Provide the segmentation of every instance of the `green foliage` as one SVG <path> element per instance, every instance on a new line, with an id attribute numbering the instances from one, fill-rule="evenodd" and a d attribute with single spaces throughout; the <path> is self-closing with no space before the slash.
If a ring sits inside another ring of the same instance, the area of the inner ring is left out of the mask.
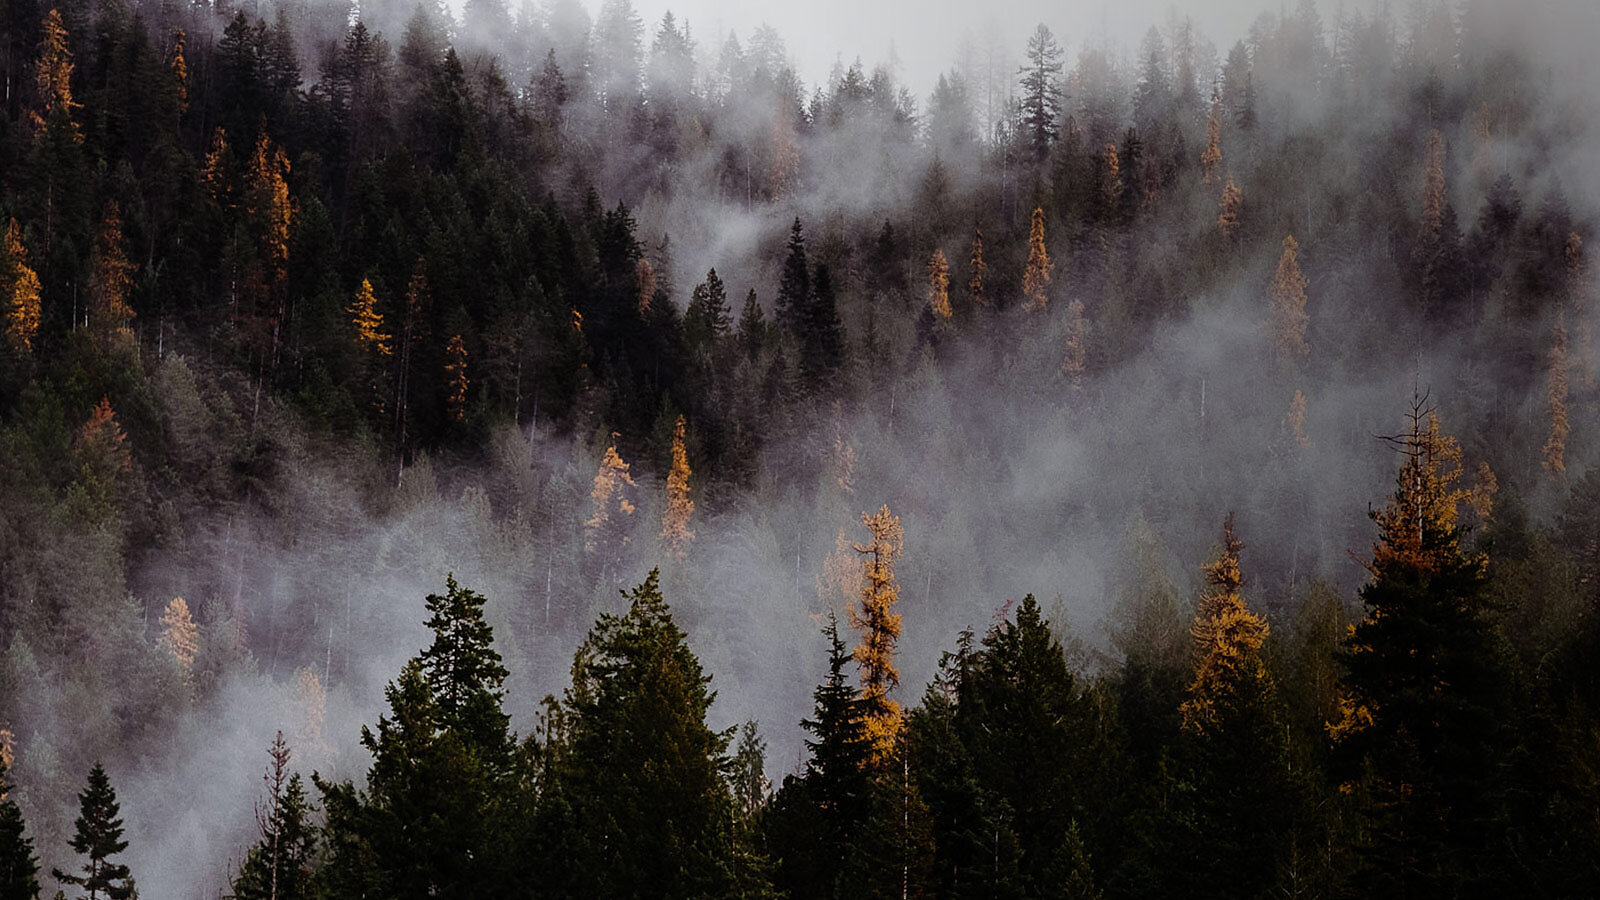
<path id="1" fill-rule="evenodd" d="M 96 764 L 89 774 L 85 789 L 79 795 L 80 813 L 74 824 L 75 832 L 70 844 L 73 850 L 84 858 L 81 875 L 54 870 L 52 875 L 63 884 L 76 886 L 83 891 L 82 897 L 92 900 L 104 897 L 108 900 L 129 900 L 136 895 L 129 867 L 111 859 L 127 849 L 129 843 L 122 839 L 124 828 L 115 792 L 102 766 Z"/>

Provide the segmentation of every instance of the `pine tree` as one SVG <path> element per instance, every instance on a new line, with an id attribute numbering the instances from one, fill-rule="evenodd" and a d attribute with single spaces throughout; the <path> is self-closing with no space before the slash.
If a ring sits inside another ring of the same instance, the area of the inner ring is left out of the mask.
<path id="1" fill-rule="evenodd" d="M 0 249 L 0 304 L 4 304 L 5 328 L 13 342 L 25 349 L 30 349 L 41 322 L 41 285 L 37 274 L 29 265 L 28 255 L 17 220 L 13 218 L 8 222 Z"/>
<path id="2" fill-rule="evenodd" d="M 1100 176 L 1097 188 L 1096 201 L 1102 223 L 1113 224 L 1123 220 L 1125 184 L 1122 174 L 1122 161 L 1116 145 L 1108 142 L 1099 158 L 1099 170 Z"/>
<path id="3" fill-rule="evenodd" d="M 11 794 L 13 786 L 8 773 L 14 760 L 10 751 L 9 731 L 1 735 L 6 739 L 0 753 L 0 900 L 37 900 L 40 888 L 37 880 L 38 863 L 34 853 L 32 839 L 26 834 L 26 826 L 21 812 Z"/>
<path id="4" fill-rule="evenodd" d="M 1060 88 L 1057 82 L 1062 66 L 1062 50 L 1047 27 L 1041 22 L 1029 38 L 1027 49 L 1028 64 L 1019 70 L 1023 96 L 1021 101 L 1022 117 L 1021 125 L 1036 159 L 1041 160 L 1047 156 L 1051 146 L 1059 136 L 1058 120 L 1061 112 Z"/>
<path id="5" fill-rule="evenodd" d="M 949 267 L 942 250 L 935 248 L 928 264 L 928 295 L 929 307 L 937 320 L 947 320 L 953 315 L 949 297 Z"/>
<path id="6" fill-rule="evenodd" d="M 728 306 L 725 286 L 714 268 L 707 271 L 705 280 L 693 289 L 684 320 L 685 336 L 692 347 L 703 348 L 709 347 L 728 333 L 732 324 L 731 312 Z"/>
<path id="7" fill-rule="evenodd" d="M 689 478 L 691 474 L 685 446 L 686 420 L 681 414 L 675 424 L 671 449 L 671 463 L 666 484 L 667 500 L 662 523 L 661 540 L 676 561 L 683 562 L 695 533 L 688 527 L 695 505 L 690 496 Z"/>
<path id="8" fill-rule="evenodd" d="M 1570 430 L 1567 412 L 1568 386 L 1567 333 L 1564 319 L 1560 319 L 1554 329 L 1551 348 L 1549 352 L 1549 370 L 1547 378 L 1547 393 L 1550 423 L 1549 433 L 1542 451 L 1542 465 L 1548 471 L 1559 475 L 1566 471 L 1565 459 L 1566 443 Z"/>
<path id="9" fill-rule="evenodd" d="M 1048 289 L 1051 282 L 1053 267 L 1045 247 L 1044 228 L 1044 216 L 1042 208 L 1036 207 L 1032 215 L 1029 243 L 1029 255 L 1023 278 L 1024 310 L 1031 312 L 1042 312 L 1048 305 Z"/>
<path id="10" fill-rule="evenodd" d="M 80 814 L 75 821 L 75 834 L 69 843 L 73 850 L 85 858 L 81 875 L 72 875 L 57 869 L 52 874 L 60 883 L 81 887 L 85 900 L 129 900 L 136 894 L 128 866 L 114 862 L 110 859 L 127 849 L 128 843 L 122 839 L 124 822 L 118 817 L 120 809 L 115 792 L 102 766 L 97 763 L 90 772 L 86 787 L 79 795 Z"/>
<path id="11" fill-rule="evenodd" d="M 737 332 L 739 345 L 744 349 L 746 357 L 750 362 L 754 363 L 768 340 L 768 327 L 762 310 L 759 304 L 755 290 L 751 289 L 747 294 L 739 319 Z"/>
<path id="12" fill-rule="evenodd" d="M 969 261 L 968 295 L 974 307 L 981 307 L 987 303 L 987 296 L 985 290 L 985 279 L 987 272 L 987 265 L 985 261 L 982 228 L 975 228 Z"/>
<path id="13" fill-rule="evenodd" d="M 1369 567 L 1373 579 L 1359 592 L 1367 615 L 1351 632 L 1342 655 L 1345 694 L 1339 719 L 1329 725 L 1345 790 L 1362 798 L 1364 839 L 1356 888 L 1379 885 L 1414 896 L 1452 896 L 1476 891 L 1496 863 L 1502 790 L 1500 764 L 1505 758 L 1512 715 L 1506 691 L 1509 682 L 1483 596 L 1485 560 L 1462 550 L 1457 507 L 1470 493 L 1455 484 L 1461 473 L 1459 445 L 1440 431 L 1438 420 L 1418 399 L 1410 410 L 1408 432 L 1395 439 L 1403 455 L 1395 492 L 1386 508 L 1373 514 L 1381 532 Z"/>
<path id="14" fill-rule="evenodd" d="M 901 615 L 893 610 L 900 591 L 895 581 L 894 563 L 904 546 L 903 532 L 898 517 L 892 516 L 886 505 L 874 514 L 862 514 L 862 523 L 872 536 L 868 544 L 855 543 L 853 548 L 865 558 L 859 610 L 851 609 L 851 626 L 861 632 L 861 640 L 854 652 L 861 680 L 864 727 L 878 763 L 891 757 L 901 726 L 900 706 L 887 695 L 898 686 L 899 676 L 893 659 L 901 630 Z"/>
<path id="15" fill-rule="evenodd" d="M 455 334 L 447 342 L 445 350 L 445 366 L 446 408 L 450 421 L 460 424 L 466 421 L 469 384 L 467 369 L 467 350 L 461 334 Z"/>
<path id="16" fill-rule="evenodd" d="M 1279 363 L 1286 363 L 1297 355 L 1303 356 L 1309 351 L 1304 338 L 1308 322 L 1305 288 L 1308 281 L 1301 273 L 1298 263 L 1298 245 L 1292 235 L 1284 237 L 1283 252 L 1269 290 L 1269 316 L 1268 327 Z"/>
<path id="17" fill-rule="evenodd" d="M 1243 193 L 1235 183 L 1230 172 L 1227 178 L 1220 203 L 1217 224 L 1219 230 L 1224 237 L 1232 239 L 1240 229 L 1243 209 Z"/>
<path id="18" fill-rule="evenodd" d="M 812 296 L 812 288 L 804 236 L 799 217 L 792 223 L 788 247 L 777 296 L 776 316 L 778 325 L 790 336 L 798 339 L 803 332 L 805 320 Z"/>
<path id="19" fill-rule="evenodd" d="M 181 597 L 174 597 L 167 605 L 160 619 L 162 630 L 159 644 L 175 661 L 186 678 L 191 675 L 199 647 L 198 629 L 192 617 L 186 601 Z"/>

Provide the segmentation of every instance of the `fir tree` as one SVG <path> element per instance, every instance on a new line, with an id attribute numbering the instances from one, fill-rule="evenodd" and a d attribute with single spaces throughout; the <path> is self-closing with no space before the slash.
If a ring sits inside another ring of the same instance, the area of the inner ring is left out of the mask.
<path id="1" fill-rule="evenodd" d="M 267 792 L 255 811 L 260 840 L 248 850 L 236 876 L 232 880 L 232 900 L 307 900 L 314 896 L 312 881 L 316 836 L 313 824 L 309 819 L 311 812 L 299 774 L 289 771 L 290 750 L 280 731 L 269 749 L 269 766 L 262 778 Z"/>
<path id="2" fill-rule="evenodd" d="M 38 863 L 34 853 L 32 840 L 27 834 L 22 814 L 11 793 L 14 786 L 10 779 L 11 760 L 8 739 L 5 753 L 0 754 L 0 900 L 36 900 L 40 887 L 37 880 Z"/>
<path id="3" fill-rule="evenodd" d="M 120 809 L 115 792 L 102 766 L 97 763 L 90 772 L 86 787 L 79 795 L 80 813 L 74 824 L 75 833 L 69 844 L 84 860 L 81 876 L 53 870 L 53 876 L 63 884 L 78 886 L 87 900 L 129 900 L 136 894 L 128 866 L 112 861 L 113 857 L 126 850 L 129 844 L 122 839 L 123 823 L 119 816 Z"/>
<path id="4" fill-rule="evenodd" d="M 1041 23 L 1029 38 L 1027 49 L 1027 65 L 1020 69 L 1022 93 L 1022 124 L 1029 146 L 1036 159 L 1043 160 L 1059 135 L 1058 121 L 1061 110 L 1060 89 L 1057 82 L 1062 66 L 1062 51 L 1049 29 Z"/>
<path id="5" fill-rule="evenodd" d="M 804 332 L 808 309 L 811 304 L 812 290 L 804 236 L 800 221 L 797 216 L 791 227 L 789 242 L 777 295 L 776 319 L 779 326 L 791 337 L 798 339 Z"/>

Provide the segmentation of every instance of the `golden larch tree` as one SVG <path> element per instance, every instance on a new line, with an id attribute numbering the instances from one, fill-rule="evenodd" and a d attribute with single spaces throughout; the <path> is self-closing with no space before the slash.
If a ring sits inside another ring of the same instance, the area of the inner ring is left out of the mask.
<path id="1" fill-rule="evenodd" d="M 1292 235 L 1284 237 L 1282 255 L 1269 289 L 1269 314 L 1268 327 L 1279 362 L 1286 362 L 1298 355 L 1305 355 L 1308 351 L 1305 336 L 1309 320 L 1306 308 L 1307 300 L 1305 289 L 1308 283 L 1298 264 L 1298 244 Z"/>
<path id="2" fill-rule="evenodd" d="M 1107 143 L 1102 154 L 1102 168 L 1099 189 L 1102 208 L 1108 217 L 1114 216 L 1121 204 L 1124 182 L 1121 173 L 1121 164 L 1117 148 L 1114 143 Z"/>
<path id="3" fill-rule="evenodd" d="M 689 527 L 695 504 L 690 495 L 690 481 L 691 473 L 685 444 L 686 432 L 686 419 L 681 414 L 676 420 L 671 448 L 671 462 L 666 483 L 666 504 L 662 520 L 661 541 L 674 559 L 680 562 L 684 560 L 695 535 Z"/>
<path id="4" fill-rule="evenodd" d="M 987 265 L 985 261 L 982 231 L 979 227 L 974 232 L 969 261 L 969 272 L 968 293 L 971 301 L 976 307 L 986 304 L 985 279 L 987 272 Z"/>
<path id="5" fill-rule="evenodd" d="M 1457 526 L 1460 504 L 1472 499 L 1472 490 L 1457 485 L 1462 473 L 1462 454 L 1458 441 L 1442 432 L 1437 412 L 1424 412 L 1419 400 L 1410 412 L 1408 432 L 1389 440 L 1399 446 L 1404 457 L 1397 481 L 1399 488 L 1386 507 L 1373 515 L 1384 538 L 1375 545 L 1370 569 L 1375 573 L 1394 567 L 1411 567 L 1423 572 L 1435 572 L 1442 564 L 1458 557 L 1459 545 Z"/>
<path id="6" fill-rule="evenodd" d="M 1214 90 L 1207 125 L 1207 143 L 1201 157 L 1204 185 L 1215 185 L 1222 160 L 1220 146 L 1221 124 L 1221 100 L 1220 93 Z"/>
<path id="7" fill-rule="evenodd" d="M 591 514 L 585 525 L 587 531 L 586 550 L 594 553 L 608 537 L 615 534 L 621 544 L 627 544 L 627 535 L 619 533 L 626 521 L 636 511 L 629 494 L 634 485 L 629 464 L 622 459 L 613 442 L 604 453 L 592 485 L 591 494 Z"/>
<path id="8" fill-rule="evenodd" d="M 1241 226 L 1244 200 L 1242 191 L 1236 184 L 1230 173 L 1227 177 L 1220 202 L 1217 223 L 1218 228 L 1224 237 L 1232 239 Z"/>
<path id="9" fill-rule="evenodd" d="M 1195 672 L 1184 702 L 1179 706 L 1184 729 L 1201 734 L 1221 723 L 1219 712 L 1239 695 L 1269 696 L 1273 689 L 1262 650 L 1270 628 L 1263 617 L 1249 610 L 1241 596 L 1242 578 L 1239 556 L 1243 546 L 1235 534 L 1232 514 L 1225 519 L 1222 552 L 1203 568 L 1208 588 L 1201 598 L 1191 631 L 1196 653 Z"/>
<path id="10" fill-rule="evenodd" d="M 106 203 L 91 254 L 90 311 L 92 324 L 100 336 L 105 337 L 126 330 L 135 313 L 126 301 L 132 288 L 135 265 L 128 259 L 119 207 L 114 199 Z"/>
<path id="11" fill-rule="evenodd" d="M 132 455 L 126 444 L 126 436 L 107 397 L 103 396 L 79 431 L 76 447 L 80 455 L 99 461 L 115 471 L 129 471 L 132 467 Z"/>
<path id="12" fill-rule="evenodd" d="M 1313 445 L 1305 430 L 1305 423 L 1308 405 L 1307 397 L 1301 390 L 1296 389 L 1292 397 L 1289 410 L 1285 418 L 1285 422 L 1296 443 L 1303 449 L 1310 449 Z"/>
<path id="13" fill-rule="evenodd" d="M 1567 331 L 1563 320 L 1559 318 L 1553 334 L 1549 358 L 1550 362 L 1547 380 L 1547 394 L 1550 422 L 1549 433 L 1542 451 L 1542 466 L 1548 471 L 1557 474 L 1565 473 L 1565 449 L 1570 430 L 1567 408 L 1568 392 Z"/>
<path id="14" fill-rule="evenodd" d="M 50 9 L 41 22 L 41 39 L 35 64 L 35 83 L 41 107 L 39 111 L 31 114 L 34 126 L 41 133 L 48 127 L 64 127 L 73 140 L 82 141 L 81 129 L 71 117 L 79 105 L 74 101 L 71 89 L 71 82 L 74 66 L 67 33 L 62 17 L 56 9 Z"/>
<path id="15" fill-rule="evenodd" d="M 1043 311 L 1048 303 L 1048 289 L 1051 283 L 1053 267 L 1045 247 L 1044 218 L 1043 209 L 1037 206 L 1032 215 L 1029 243 L 1029 255 L 1023 278 L 1024 310 L 1031 312 Z"/>
<path id="16" fill-rule="evenodd" d="M 1086 369 L 1088 323 L 1084 313 L 1084 306 L 1081 300 L 1075 299 L 1068 304 L 1068 330 L 1065 354 L 1062 365 L 1063 374 L 1069 379 L 1069 384 L 1074 391 L 1081 391 L 1083 375 Z"/>
<path id="17" fill-rule="evenodd" d="M 364 277 L 348 310 L 355 333 L 357 346 L 364 352 L 382 358 L 390 356 L 392 352 L 392 336 L 384 331 L 384 321 L 377 308 L 377 300 L 370 281 Z"/>
<path id="18" fill-rule="evenodd" d="M 949 297 L 949 267 L 942 249 L 936 248 L 931 255 L 928 265 L 928 297 L 929 307 L 937 320 L 947 320 L 953 315 Z"/>
<path id="19" fill-rule="evenodd" d="M 202 165 L 201 181 L 213 202 L 224 208 L 230 206 L 232 187 L 230 172 L 230 152 L 226 130 L 218 126 L 213 131 Z"/>
<path id="20" fill-rule="evenodd" d="M 199 653 L 199 638 L 197 626 L 193 619 L 188 605 L 182 597 L 174 597 L 167 605 L 160 619 L 162 630 L 158 645 L 174 658 L 186 678 L 192 675 L 193 665 Z"/>
<path id="21" fill-rule="evenodd" d="M 653 267 L 648 259 L 641 257 L 636 263 L 635 270 L 637 290 L 637 308 L 641 315 L 649 311 L 657 289 L 657 278 Z"/>
<path id="22" fill-rule="evenodd" d="M 895 580 L 894 562 L 903 549 L 903 533 L 898 516 L 892 516 L 886 504 L 875 514 L 863 514 L 861 520 L 872 538 L 867 544 L 855 543 L 854 548 L 863 558 L 859 609 L 852 609 L 850 615 L 851 626 L 861 632 L 861 639 L 854 652 L 861 682 L 865 732 L 879 761 L 892 755 L 901 724 L 900 707 L 888 694 L 900 684 L 894 657 L 901 630 L 901 615 L 893 610 L 898 598 L 898 586 Z"/>
<path id="23" fill-rule="evenodd" d="M 37 274 L 29 265 L 29 259 L 18 222 L 13 218 L 8 222 L 0 249 L 0 302 L 4 302 L 5 328 L 11 339 L 24 349 L 31 350 L 32 342 L 41 323 L 41 285 Z"/>
<path id="24" fill-rule="evenodd" d="M 1465 501 L 1474 512 L 1479 523 L 1487 523 L 1493 513 L 1495 498 L 1498 491 L 1498 480 L 1487 461 L 1481 461 L 1478 467 L 1475 483 L 1468 493 Z"/>
<path id="25" fill-rule="evenodd" d="M 293 213 L 287 178 L 291 169 L 286 153 L 274 144 L 264 129 L 258 137 L 251 159 L 248 190 L 248 213 L 255 225 L 259 250 L 266 265 L 269 282 L 279 284 L 286 278 Z"/>
<path id="26" fill-rule="evenodd" d="M 189 72 L 185 54 L 186 48 L 186 32 L 179 28 L 173 34 L 170 60 L 168 64 L 168 71 L 172 78 L 180 115 L 187 111 L 189 94 Z"/>

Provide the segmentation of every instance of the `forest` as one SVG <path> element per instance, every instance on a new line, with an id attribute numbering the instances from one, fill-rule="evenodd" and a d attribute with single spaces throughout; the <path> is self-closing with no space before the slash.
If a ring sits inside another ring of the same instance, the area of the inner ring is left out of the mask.
<path id="1" fill-rule="evenodd" d="M 1600 293 L 1590 255 L 1600 204 L 1600 88 L 1591 58 L 1600 12 L 1557 0 L 1267 4 L 1245 34 L 1209 35 L 1177 9 L 1127 46 L 1072 20 L 1029 26 L 1024 43 L 972 32 L 934 84 L 912 83 L 897 63 L 843 59 L 813 84 L 774 28 L 717 34 L 669 13 L 648 22 L 629 0 L 250 0 L 0 0 L 0 900 L 421 900 L 425 898 L 1578 898 L 1600 894 Z"/>

